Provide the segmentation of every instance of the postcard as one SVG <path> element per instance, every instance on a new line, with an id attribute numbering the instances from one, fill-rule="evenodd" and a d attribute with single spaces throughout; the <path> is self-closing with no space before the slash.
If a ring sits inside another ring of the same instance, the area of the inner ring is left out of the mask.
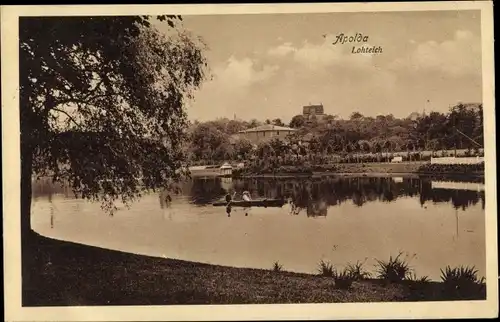
<path id="1" fill-rule="evenodd" d="M 2 6 L 2 112 L 4 259 L 6 321 L 66 321 L 371 319 L 498 317 L 496 163 L 492 1 L 435 2 L 200 5 Z"/>

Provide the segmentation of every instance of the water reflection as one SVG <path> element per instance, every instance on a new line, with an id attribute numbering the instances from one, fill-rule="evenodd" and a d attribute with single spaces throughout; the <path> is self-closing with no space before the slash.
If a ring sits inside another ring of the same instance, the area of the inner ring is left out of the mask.
<path id="1" fill-rule="evenodd" d="M 54 227 L 54 206 L 53 201 L 52 194 L 49 194 L 48 196 L 48 200 L 50 207 L 50 226 L 52 230 Z"/>
<path id="2" fill-rule="evenodd" d="M 485 196 L 484 190 L 479 189 L 473 190 L 455 188 L 453 184 L 447 186 L 440 184 L 437 189 L 432 179 L 418 178 L 381 178 L 361 177 L 357 178 L 331 178 L 319 180 L 283 180 L 265 179 L 233 180 L 231 187 L 223 187 L 222 183 L 219 178 L 199 180 L 192 183 L 191 196 L 194 204 L 205 204 L 221 198 L 233 190 L 239 193 L 244 190 L 249 190 L 254 198 L 260 198 L 283 199 L 288 200 L 291 205 L 291 213 L 296 214 L 305 208 L 307 216 L 326 216 L 328 207 L 337 206 L 349 201 L 361 208 L 365 203 L 377 201 L 382 202 L 392 202 L 402 197 L 418 197 L 422 208 L 427 202 L 438 203 L 449 203 L 455 208 L 465 209 L 470 206 L 475 205 L 480 201 L 484 210 Z"/>
<path id="3" fill-rule="evenodd" d="M 437 181 L 430 178 L 413 178 L 355 177 L 353 178 L 293 179 L 253 179 L 229 180 L 222 178 L 213 178 L 195 179 L 184 183 L 175 189 L 161 191 L 158 196 L 161 208 L 167 214 L 172 200 L 172 196 L 181 194 L 187 196 L 190 203 L 199 206 L 206 205 L 221 199 L 227 194 L 235 195 L 240 197 L 243 191 L 249 191 L 253 198 L 283 199 L 287 201 L 291 214 L 297 215 L 303 212 L 309 217 L 321 217 L 326 216 L 329 207 L 342 205 L 343 203 L 350 202 L 357 207 L 361 207 L 370 202 L 391 202 L 404 197 L 418 197 L 421 207 L 426 208 L 426 202 L 437 203 L 448 203 L 456 209 L 464 210 L 480 202 L 483 210 L 485 206 L 485 199 L 484 184 L 477 183 Z M 62 194 L 67 198 L 73 198 L 71 190 L 65 186 L 52 184 L 47 181 L 36 182 L 33 188 L 33 192 L 35 199 L 39 196 L 50 196 L 55 193 Z M 232 214 L 230 209 L 226 209 L 228 215 Z"/>

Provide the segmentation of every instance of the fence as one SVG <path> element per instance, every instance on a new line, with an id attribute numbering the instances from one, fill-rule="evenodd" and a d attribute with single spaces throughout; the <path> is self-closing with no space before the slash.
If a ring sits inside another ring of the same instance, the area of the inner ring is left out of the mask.
<path id="1" fill-rule="evenodd" d="M 431 157 L 431 164 L 476 164 L 483 163 L 484 161 L 484 157 L 439 157 L 437 158 Z"/>
<path id="2" fill-rule="evenodd" d="M 458 182 L 433 181 L 431 181 L 431 187 L 434 189 L 438 188 L 439 189 L 463 190 L 480 191 L 484 191 L 485 189 L 485 185 L 481 183 Z"/>

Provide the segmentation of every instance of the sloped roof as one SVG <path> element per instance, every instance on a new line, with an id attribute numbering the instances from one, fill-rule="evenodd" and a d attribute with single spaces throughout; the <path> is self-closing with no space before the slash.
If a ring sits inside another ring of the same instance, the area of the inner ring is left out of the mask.
<path id="1" fill-rule="evenodd" d="M 220 168 L 221 169 L 232 169 L 232 166 L 228 163 L 227 162 L 223 164 Z"/>
<path id="2" fill-rule="evenodd" d="M 252 128 L 238 132 L 239 133 L 244 133 L 262 131 L 295 131 L 297 130 L 292 128 L 286 127 L 278 126 L 270 124 L 266 124 L 264 125 L 263 125 Z"/>

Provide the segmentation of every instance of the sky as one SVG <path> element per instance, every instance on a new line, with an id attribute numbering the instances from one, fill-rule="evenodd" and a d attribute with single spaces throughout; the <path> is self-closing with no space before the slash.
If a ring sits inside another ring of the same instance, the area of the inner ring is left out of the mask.
<path id="1" fill-rule="evenodd" d="M 208 62 L 211 76 L 195 94 L 195 99 L 187 105 L 188 119 L 203 121 L 224 117 L 247 120 L 254 119 L 262 120 L 279 118 L 287 122 L 295 115 L 302 113 L 302 106 L 310 104 L 323 104 L 326 113 L 345 118 L 356 111 L 368 116 L 392 114 L 396 117 L 405 117 L 413 112 L 446 111 L 457 102 L 482 102 L 480 11 L 424 11 L 417 12 L 282 14 L 183 16 L 183 28 L 202 40 L 208 47 L 205 52 Z M 368 37 L 366 43 L 333 44 L 340 33 L 352 37 L 357 33 Z M 380 46 L 383 52 L 374 54 L 352 54 L 352 46 Z M 167 26 L 157 25 L 161 32 Z"/>

